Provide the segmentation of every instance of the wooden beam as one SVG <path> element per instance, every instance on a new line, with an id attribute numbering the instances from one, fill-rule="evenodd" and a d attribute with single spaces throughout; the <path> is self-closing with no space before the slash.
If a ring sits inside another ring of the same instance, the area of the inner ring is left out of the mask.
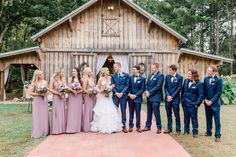
<path id="1" fill-rule="evenodd" d="M 177 53 L 172 50 L 156 50 L 140 49 L 58 49 L 44 48 L 46 49 L 42 49 L 42 53 L 47 52 L 63 52 L 67 53 L 76 52 L 97 53 L 148 53 L 146 54 L 151 53 L 164 53 L 168 54 L 172 53 L 176 54 Z"/>
<path id="2" fill-rule="evenodd" d="M 0 81 L 1 85 L 0 90 L 1 90 L 0 99 L 2 101 L 4 101 L 4 71 L 2 71 L 0 72 L 1 78 L 1 83 Z"/>

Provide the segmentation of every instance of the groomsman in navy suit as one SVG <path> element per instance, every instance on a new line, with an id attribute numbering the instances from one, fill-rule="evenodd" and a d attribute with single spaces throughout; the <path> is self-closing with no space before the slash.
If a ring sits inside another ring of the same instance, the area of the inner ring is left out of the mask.
<path id="1" fill-rule="evenodd" d="M 141 106 L 143 100 L 142 95 L 144 93 L 145 89 L 145 78 L 140 75 L 140 66 L 136 65 L 137 66 L 133 66 L 132 71 L 133 75 L 130 76 L 130 88 L 128 97 L 130 98 L 128 99 L 129 105 L 129 112 L 130 116 L 129 123 L 129 132 L 132 132 L 133 130 L 133 126 L 134 126 L 133 122 L 134 112 L 136 113 L 136 124 L 137 132 L 141 133 L 143 131 L 139 128 L 141 127 L 140 124 Z"/>
<path id="2" fill-rule="evenodd" d="M 158 63 L 154 63 L 151 67 L 151 72 L 153 73 L 149 75 L 147 81 L 146 92 L 145 92 L 147 99 L 147 119 L 145 129 L 144 127 L 143 131 L 147 131 L 151 130 L 152 120 L 152 116 L 154 111 L 155 118 L 156 120 L 157 132 L 155 133 L 160 134 L 162 131 L 161 119 L 160 110 L 160 104 L 163 98 L 163 89 L 164 75 L 160 73 L 159 69 L 159 65 Z"/>
<path id="3" fill-rule="evenodd" d="M 116 62 L 113 66 L 113 67 L 115 74 L 112 76 L 111 83 L 114 86 L 113 91 L 113 95 L 112 100 L 113 98 L 113 102 L 118 108 L 120 104 L 122 117 L 122 121 L 123 127 L 122 125 L 122 130 L 124 133 L 128 133 L 127 129 L 126 128 L 126 110 L 128 94 L 129 82 L 129 76 L 128 74 L 121 71 L 121 64 L 118 62 Z"/>
<path id="4" fill-rule="evenodd" d="M 182 86 L 183 81 L 183 77 L 177 73 L 177 66 L 175 65 L 170 65 L 169 68 L 169 73 L 166 77 L 165 82 L 165 88 L 164 86 L 165 92 L 165 107 L 168 121 L 167 128 L 169 130 L 164 131 L 164 133 L 171 133 L 172 131 L 172 108 L 175 116 L 176 128 L 176 133 L 179 134 L 180 134 L 180 127 L 181 129 L 180 120 L 179 108 L 180 98 L 180 93 Z"/>
<path id="5" fill-rule="evenodd" d="M 206 136 L 211 136 L 212 134 L 212 119 L 214 116 L 215 128 L 215 140 L 216 142 L 220 142 L 221 132 L 220 133 L 221 128 L 220 119 L 220 110 L 221 104 L 220 97 L 222 93 L 222 79 L 218 76 L 216 75 L 217 69 L 217 67 L 212 65 L 207 69 L 207 72 L 209 76 L 205 77 L 204 82 L 205 99 L 204 102 L 205 106 L 206 122 L 207 126 L 206 131 Z"/>

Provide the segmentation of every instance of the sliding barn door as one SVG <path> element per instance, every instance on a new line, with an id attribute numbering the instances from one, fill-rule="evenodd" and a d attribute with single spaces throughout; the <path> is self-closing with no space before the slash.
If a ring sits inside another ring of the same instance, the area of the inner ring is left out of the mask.
<path id="1" fill-rule="evenodd" d="M 153 55 L 145 54 L 130 54 L 129 57 L 129 65 L 130 71 L 132 71 L 132 67 L 136 65 L 140 65 L 141 69 L 140 72 L 141 70 L 142 75 L 142 77 L 143 75 L 146 79 L 147 77 L 150 73 L 151 66 L 153 62 L 153 57 L 154 59 Z"/>

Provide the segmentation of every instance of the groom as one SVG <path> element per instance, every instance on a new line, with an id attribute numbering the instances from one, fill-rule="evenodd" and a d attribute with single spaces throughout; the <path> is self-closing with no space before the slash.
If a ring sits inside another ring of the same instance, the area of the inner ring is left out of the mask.
<path id="1" fill-rule="evenodd" d="M 122 115 L 122 121 L 123 127 L 122 125 L 122 130 L 124 133 L 128 133 L 127 129 L 126 128 L 126 110 L 127 100 L 129 84 L 129 75 L 121 71 L 121 64 L 118 62 L 116 62 L 113 66 L 113 67 L 115 74 L 112 76 L 111 83 L 114 86 L 113 91 L 113 102 L 118 108 L 120 104 L 120 106 Z"/>

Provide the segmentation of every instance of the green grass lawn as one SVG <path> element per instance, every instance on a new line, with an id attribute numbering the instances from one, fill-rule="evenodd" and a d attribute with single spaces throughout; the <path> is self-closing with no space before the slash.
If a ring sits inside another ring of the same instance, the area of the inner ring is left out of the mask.
<path id="1" fill-rule="evenodd" d="M 190 153 L 193 157 L 235 157 L 236 155 L 236 138 L 235 140 L 236 134 L 236 105 L 234 105 L 222 106 L 221 111 L 221 130 L 222 136 L 221 140 L 223 140 L 219 143 L 215 143 L 214 138 L 215 140 L 214 136 L 210 137 L 205 137 L 205 127 L 206 129 L 205 115 L 204 106 L 202 105 L 199 109 L 199 115 L 198 113 L 199 123 L 199 136 L 198 138 L 194 138 L 193 139 L 192 134 L 188 135 L 184 135 L 176 136 L 174 131 L 174 133 L 170 135 L 175 139 L 182 145 L 184 149 Z M 163 105 L 161 107 L 161 114 L 163 129 L 166 129 L 167 125 L 167 119 L 165 109 Z M 183 116 L 182 107 L 181 109 L 181 123 L 182 133 L 183 131 Z M 144 104 L 142 109 L 146 110 Z M 213 129 L 213 135 L 214 133 L 214 127 Z M 174 129 L 175 127 L 175 122 L 174 124 Z"/>
<path id="2" fill-rule="evenodd" d="M 175 139 L 194 157 L 231 157 L 236 156 L 236 139 L 235 141 L 236 133 L 236 105 L 230 106 L 223 106 L 221 112 L 222 136 L 222 143 L 214 143 L 214 136 L 210 137 L 204 137 L 205 129 L 205 115 L 203 105 L 199 109 L 199 138 L 193 138 L 191 134 L 189 135 L 183 135 L 177 136 L 173 133 L 171 136 Z M 0 105 L 0 157 L 7 157 L 24 156 L 27 154 L 45 138 L 37 139 L 31 139 L 31 114 L 27 112 L 27 105 Z M 166 115 L 164 106 L 162 104 L 161 108 L 161 112 L 163 128 L 166 129 Z M 182 107 L 181 110 L 181 118 L 182 122 L 181 126 L 183 129 L 183 118 Z M 145 105 L 143 105 L 143 110 L 146 110 Z"/>
<path id="3" fill-rule="evenodd" d="M 27 110 L 27 105 L 17 105 L 10 104 L 6 105 L 0 105 L 0 156 L 3 157 L 7 157 L 24 156 L 37 145 L 43 140 L 43 138 L 39 139 L 32 139 L 31 136 L 31 115 Z"/>

